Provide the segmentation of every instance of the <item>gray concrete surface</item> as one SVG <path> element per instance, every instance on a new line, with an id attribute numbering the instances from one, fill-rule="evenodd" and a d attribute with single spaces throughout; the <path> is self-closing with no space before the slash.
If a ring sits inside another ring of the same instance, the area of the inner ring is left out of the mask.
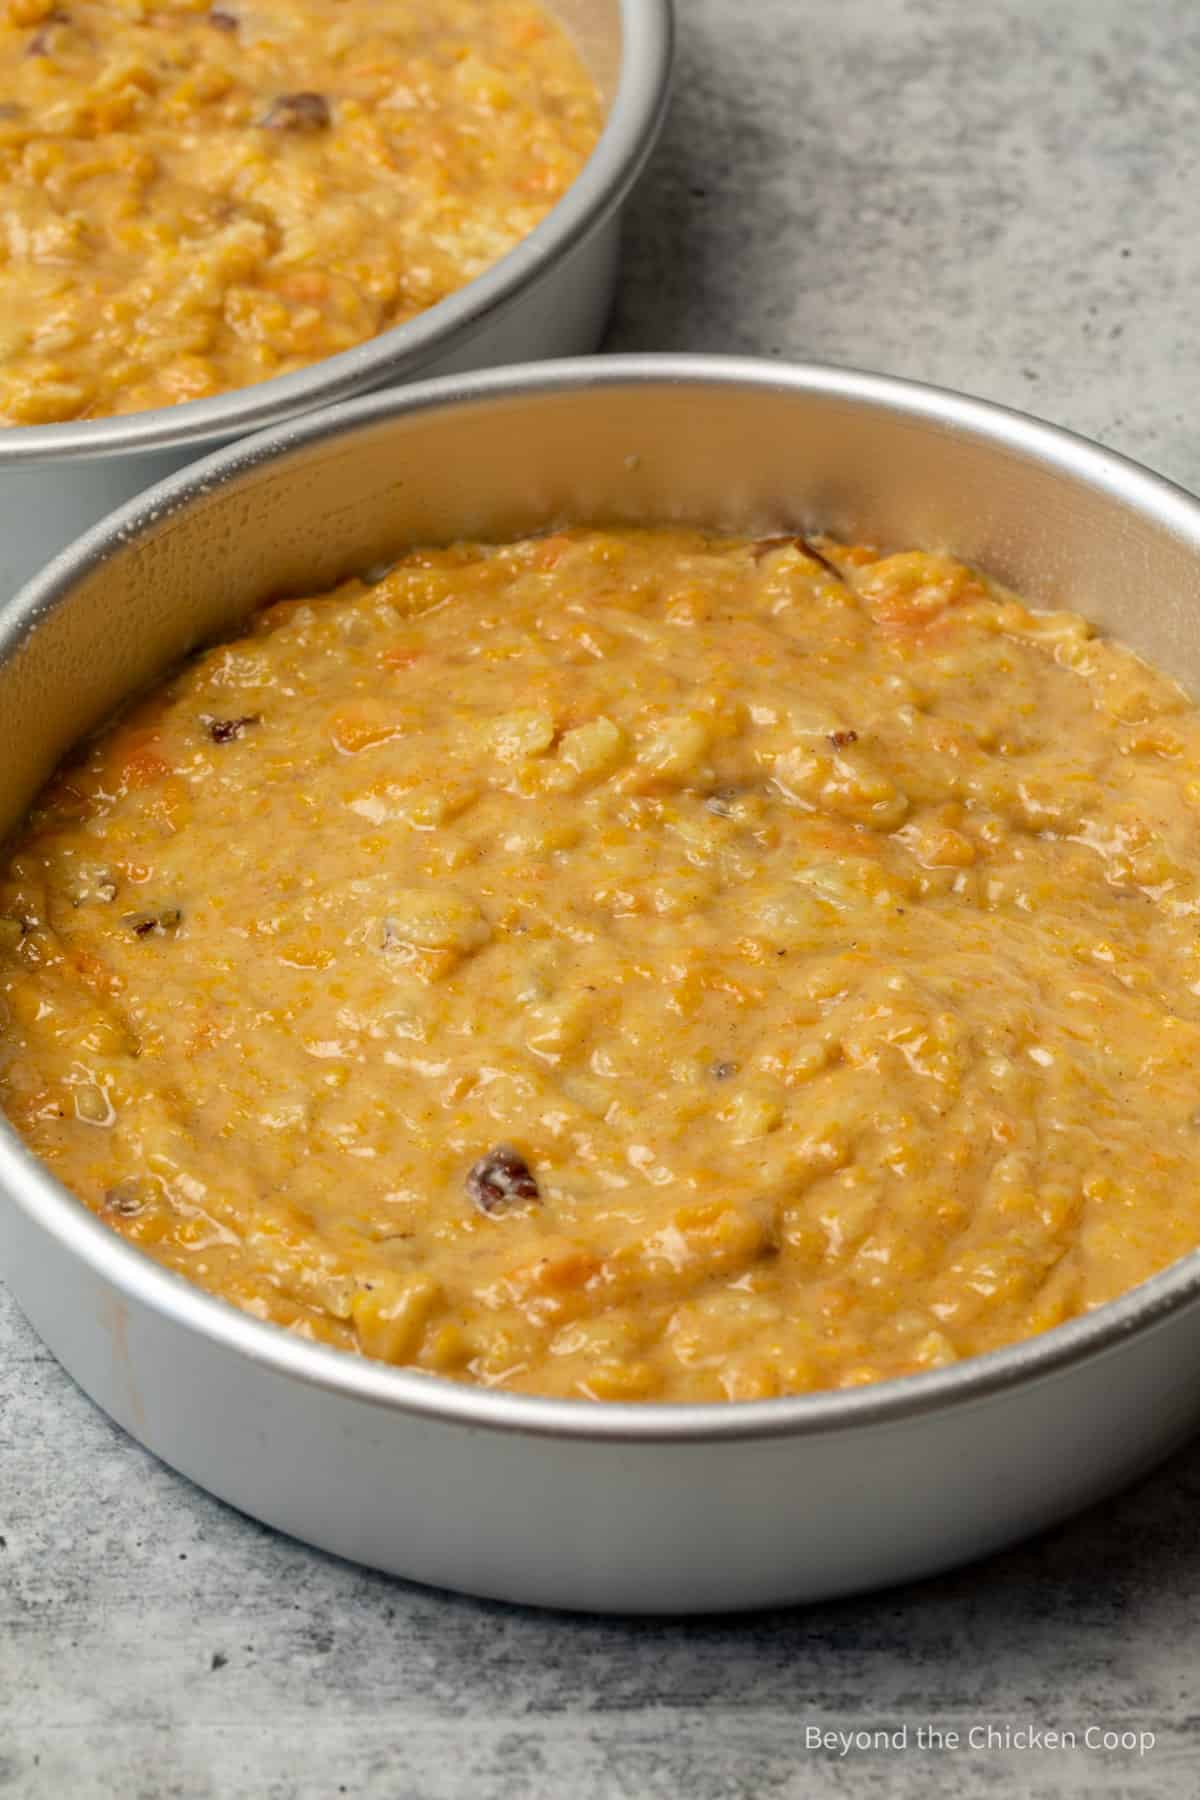
<path id="1" fill-rule="evenodd" d="M 96 1413 L 48 1358 L 0 1289 L 0 1794 L 54 1800 L 119 1795 L 134 1800 L 309 1800 L 342 1794 L 404 1800 L 854 1796 L 1191 1799 L 1200 1789 L 1200 1711 L 1194 1631 L 1200 1614 L 1200 1444 L 1126 1496 L 1026 1548 L 938 1581 L 872 1598 L 732 1622 L 638 1623 L 554 1618 L 438 1595 L 361 1572 L 266 1532 L 173 1477 Z M 1194 417 L 1200 18 L 1189 0 L 846 0 L 681 0 L 684 43 L 677 102 L 665 142 L 629 219 L 628 265 L 609 344 L 810 355 L 934 379 L 1072 424 L 1200 488 L 1200 427 Z M 810 1731 L 908 1733 L 889 1747 L 813 1747 Z M 1144 1753 L 1087 1747 L 1088 1730 L 1152 1734 Z M 961 1734 L 959 1747 L 929 1745 L 928 1728 Z"/>

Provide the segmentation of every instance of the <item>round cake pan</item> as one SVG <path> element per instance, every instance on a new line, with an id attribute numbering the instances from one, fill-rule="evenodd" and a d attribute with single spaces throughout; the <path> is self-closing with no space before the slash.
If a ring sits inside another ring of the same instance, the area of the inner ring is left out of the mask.
<path id="1" fill-rule="evenodd" d="M 0 430 L 0 601 L 87 527 L 132 495 L 220 445 L 353 395 L 412 379 L 524 360 L 563 357 L 591 350 L 598 343 L 610 309 L 618 264 L 620 208 L 655 143 L 667 108 L 673 53 L 673 0 L 543 0 L 569 31 L 606 104 L 606 121 L 597 147 L 572 187 L 535 230 L 480 277 L 404 324 L 290 375 L 174 407 L 114 417 Z"/>
<path id="2" fill-rule="evenodd" d="M 937 1371 L 864 1388 L 724 1406 L 594 1404 L 491 1392 L 323 1348 L 240 1313 L 157 1266 L 95 1219 L 5 1128 L 0 1133 L 0 1265 L 20 1305 L 67 1370 L 110 1415 L 171 1465 L 251 1515 L 341 1555 L 444 1587 L 563 1608 L 682 1613 L 812 1599 L 915 1577 L 979 1555 L 1053 1522 L 1130 1480 L 1192 1431 L 1200 1414 L 1200 1256 L 1194 1254 L 1112 1304 L 1027 1342 Z M 128 694 L 265 597 L 314 590 L 411 542 L 529 531 L 563 521 L 681 520 L 740 529 L 805 528 L 953 550 L 1043 603 L 1078 608 L 1193 687 L 1200 684 L 1200 505 L 1163 481 L 1076 438 L 1013 413 L 920 386 L 825 368 L 661 357 L 552 364 L 450 379 L 379 395 L 270 431 L 176 475 L 87 533 L 0 614 L 0 826 L 12 827 L 59 756 Z"/>

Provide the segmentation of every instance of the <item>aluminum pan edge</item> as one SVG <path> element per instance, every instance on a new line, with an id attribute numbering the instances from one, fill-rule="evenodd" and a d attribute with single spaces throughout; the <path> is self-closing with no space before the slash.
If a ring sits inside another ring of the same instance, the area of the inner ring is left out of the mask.
<path id="1" fill-rule="evenodd" d="M 624 1404 L 554 1399 L 482 1389 L 310 1343 L 252 1318 L 160 1266 L 106 1228 L 36 1160 L 5 1121 L 0 1120 L 0 1190 L 119 1294 L 281 1376 L 373 1406 L 476 1429 L 585 1441 L 695 1444 L 828 1435 L 974 1405 L 999 1392 L 1044 1381 L 1086 1361 L 1107 1358 L 1132 1338 L 1150 1334 L 1200 1301 L 1200 1250 L 1095 1311 L 1014 1346 L 966 1359 L 950 1367 L 855 1389 L 724 1404 Z M 61 554 L 0 614 L 0 664 L 12 659 L 41 618 L 88 572 L 135 538 L 152 536 L 182 510 L 261 467 L 387 418 L 496 397 L 561 393 L 602 386 L 715 385 L 834 396 L 934 422 L 950 433 L 984 437 L 1116 498 L 1163 526 L 1200 560 L 1200 503 L 1172 483 L 1080 437 L 1001 406 L 901 379 L 812 365 L 700 356 L 636 356 L 551 363 L 424 382 L 396 394 L 376 394 L 280 427 L 199 461 L 123 507 Z"/>

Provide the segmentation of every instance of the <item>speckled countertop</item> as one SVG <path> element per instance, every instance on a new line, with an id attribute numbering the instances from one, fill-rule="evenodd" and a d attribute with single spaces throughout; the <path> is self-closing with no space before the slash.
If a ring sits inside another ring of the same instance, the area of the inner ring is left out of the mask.
<path id="1" fill-rule="evenodd" d="M 342 1794 L 398 1800 L 898 1796 L 935 1800 L 984 1795 L 1190 1800 L 1200 1791 L 1200 1444 L 1130 1493 L 1032 1545 L 953 1576 L 877 1597 L 730 1622 L 634 1623 L 548 1617 L 421 1590 L 346 1566 L 255 1526 L 169 1473 L 98 1414 L 48 1358 L 0 1287 L 0 1794 L 48 1800 L 318 1800 Z M 1200 490 L 1200 423 L 1196 416 L 1200 12 L 1187 0 L 681 0 L 683 47 L 676 103 L 665 140 L 633 208 L 611 348 L 770 352 L 870 366 L 971 390 L 1072 425 Z M 899 1733 L 888 1748 L 812 1747 L 812 1731 Z M 1087 1729 L 1152 1735 L 1144 1754 L 1086 1748 Z M 1077 1733 L 1076 1748 L 1054 1747 L 1053 1731 Z M 929 1727 L 963 1741 L 930 1746 Z"/>

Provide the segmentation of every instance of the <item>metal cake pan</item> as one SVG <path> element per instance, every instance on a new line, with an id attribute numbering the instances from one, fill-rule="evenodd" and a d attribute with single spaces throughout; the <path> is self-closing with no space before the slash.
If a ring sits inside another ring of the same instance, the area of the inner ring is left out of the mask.
<path id="1" fill-rule="evenodd" d="M 682 1613 L 815 1599 L 919 1576 L 985 1553 L 1054 1522 L 1130 1480 L 1190 1433 L 1200 1418 L 1200 1255 L 1190 1256 L 1113 1303 L 1030 1341 L 941 1370 L 860 1389 L 720 1406 L 594 1404 L 489 1392 L 317 1346 L 231 1309 L 146 1259 L 66 1192 L 5 1127 L 0 1132 L 0 1266 L 19 1304 L 66 1369 L 110 1415 L 170 1464 L 245 1512 L 331 1551 L 426 1583 L 559 1608 Z M 1042 602 L 1076 607 L 1200 691 L 1200 504 L 1160 479 L 1081 440 L 1008 411 L 914 384 L 812 366 L 656 357 L 552 364 L 450 379 L 371 397 L 263 434 L 175 476 L 93 529 L 0 612 L 0 827 L 11 827 L 63 750 L 172 659 L 270 594 L 312 590 L 408 541 L 529 530 L 562 520 L 677 519 L 754 530 L 792 525 L 952 549 Z"/>
<path id="2" fill-rule="evenodd" d="M 40 426 L 0 428 L 0 601 L 87 527 L 135 493 L 220 445 L 356 394 L 403 381 L 518 361 L 574 355 L 596 347 L 610 310 L 618 263 L 620 210 L 659 133 L 668 101 L 673 51 L 673 0 L 544 0 L 548 10 L 568 27 L 608 109 L 601 139 L 575 183 L 535 230 L 482 275 L 422 314 L 363 343 L 292 374 L 182 405 L 134 414 Z"/>

